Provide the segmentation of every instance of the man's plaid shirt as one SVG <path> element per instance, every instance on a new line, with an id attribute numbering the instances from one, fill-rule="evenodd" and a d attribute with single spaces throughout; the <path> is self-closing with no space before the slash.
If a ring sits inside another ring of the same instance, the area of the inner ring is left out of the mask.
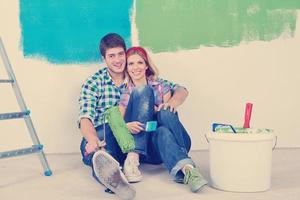
<path id="1" fill-rule="evenodd" d="M 80 128 L 80 121 L 82 118 L 86 118 L 90 119 L 94 126 L 95 127 L 102 125 L 104 121 L 104 117 L 103 113 L 109 108 L 118 105 L 122 91 L 126 86 L 125 81 L 119 88 L 114 84 L 108 72 L 107 66 L 97 72 L 93 75 L 88 78 L 82 86 L 79 101 L 79 114 L 78 125 Z M 171 90 L 175 90 L 179 85 L 173 83 L 166 80 L 163 80 L 165 83 L 170 85 Z"/>

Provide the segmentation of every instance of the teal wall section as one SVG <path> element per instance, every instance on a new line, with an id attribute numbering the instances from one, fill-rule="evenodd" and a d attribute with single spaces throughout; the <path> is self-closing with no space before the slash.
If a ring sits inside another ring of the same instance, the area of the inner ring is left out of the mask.
<path id="1" fill-rule="evenodd" d="M 100 58 L 98 49 L 98 45 L 100 38 L 109 32 L 116 32 L 124 37 L 128 46 L 131 46 L 130 31 L 131 29 L 130 18 L 133 0 L 112 0 L 108 1 L 104 0 L 20 0 L 20 19 L 22 35 L 21 41 L 24 57 L 34 57 L 43 58 L 52 63 L 60 64 L 73 63 L 80 63 L 97 62 Z"/>
<path id="2" fill-rule="evenodd" d="M 293 38 L 296 26 L 297 14 L 296 9 L 300 9 L 300 0 L 150 0 L 137 0 L 136 11 L 136 20 L 139 36 L 140 44 L 149 48 L 156 52 L 171 51 L 175 51 L 179 49 L 194 49 L 203 46 L 214 46 L 229 47 L 237 45 L 244 41 L 257 41 L 255 40 L 269 41 L 277 38 L 284 33 Z"/>

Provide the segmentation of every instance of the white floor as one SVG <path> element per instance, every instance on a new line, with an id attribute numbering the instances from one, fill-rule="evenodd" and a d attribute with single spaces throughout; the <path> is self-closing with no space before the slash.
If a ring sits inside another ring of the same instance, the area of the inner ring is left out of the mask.
<path id="1" fill-rule="evenodd" d="M 32 155 L 5 159 L 0 159 L 0 200 L 15 200 L 19 199 L 24 200 L 89 200 L 112 199 L 117 199 L 115 195 L 108 194 L 104 192 L 104 188 L 91 177 L 89 168 L 83 165 L 79 154 L 49 154 L 47 158 L 54 174 L 50 177 L 45 177 L 42 170 L 38 159 L 36 155 Z M 300 200 L 300 149 L 276 149 L 273 154 L 272 177 L 272 186 L 269 191 L 256 193 L 237 193 L 221 191 L 208 187 L 204 188 L 200 193 L 195 194 L 191 193 L 185 185 L 175 183 L 170 178 L 166 170 L 161 166 L 156 166 L 148 165 L 141 167 L 145 177 L 142 182 L 133 184 L 137 191 L 137 195 L 135 199 L 150 200 L 158 199 L 187 200 L 199 199 L 204 200 L 214 200 L 218 199 L 225 200 Z M 190 154 L 201 170 L 204 176 L 209 179 L 208 151 L 195 151 Z"/>

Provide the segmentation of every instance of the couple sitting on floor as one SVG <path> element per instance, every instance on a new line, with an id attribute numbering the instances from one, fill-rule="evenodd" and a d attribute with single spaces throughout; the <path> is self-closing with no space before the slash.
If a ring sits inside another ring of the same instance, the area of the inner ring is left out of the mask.
<path id="1" fill-rule="evenodd" d="M 122 37 L 114 33 L 110 33 L 102 38 L 99 48 L 107 67 L 100 70 L 86 80 L 82 87 L 79 101 L 80 107 L 79 124 L 83 137 L 81 144 L 81 150 L 83 157 L 83 162 L 92 167 L 94 177 L 100 182 L 123 199 L 133 199 L 136 193 L 134 187 L 129 183 L 142 181 L 142 174 L 139 169 L 140 163 L 163 164 L 168 170 L 170 174 L 176 182 L 188 184 L 192 192 L 196 192 L 208 183 L 201 175 L 194 162 L 188 155 L 191 145 L 190 137 L 180 121 L 177 114 L 176 108 L 183 103 L 188 94 L 185 88 L 171 82 L 159 78 L 157 69 L 151 61 L 146 51 L 141 47 L 134 47 L 130 48 L 126 51 L 125 43 Z M 135 144 L 135 149 L 127 154 L 122 153 L 114 135 L 103 114 L 108 108 L 118 105 L 128 129 L 133 136 Z M 145 125 L 149 121 L 157 121 L 158 125 L 157 129 L 150 132 L 146 132 Z M 120 165 L 123 166 L 123 171 L 120 170 Z"/>

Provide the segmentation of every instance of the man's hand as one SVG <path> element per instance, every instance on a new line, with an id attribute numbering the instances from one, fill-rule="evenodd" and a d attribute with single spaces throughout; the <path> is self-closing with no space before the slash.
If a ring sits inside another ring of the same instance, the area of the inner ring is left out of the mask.
<path id="1" fill-rule="evenodd" d="M 188 95 L 188 91 L 183 87 L 179 86 L 174 92 L 174 93 L 171 98 L 169 98 L 166 102 L 159 105 L 157 109 L 157 111 L 160 111 L 162 109 L 167 109 L 169 108 L 171 112 L 175 113 L 177 112 L 177 108 L 183 103 Z"/>
<path id="2" fill-rule="evenodd" d="M 98 150 L 100 148 L 104 148 L 106 144 L 105 141 L 93 140 L 91 141 L 90 141 L 86 144 L 85 148 L 86 152 L 85 154 L 87 155 Z"/>
<path id="3" fill-rule="evenodd" d="M 82 118 L 80 122 L 80 125 L 81 131 L 83 135 L 87 142 L 86 146 L 85 147 L 85 155 L 87 155 L 99 149 L 99 147 L 103 147 L 105 146 L 105 142 L 100 142 L 97 136 L 97 133 L 90 119 L 88 118 Z"/>
<path id="4" fill-rule="evenodd" d="M 132 121 L 134 122 L 129 122 L 125 125 L 127 125 L 127 127 L 132 134 L 137 134 L 144 130 L 143 125 L 144 127 L 144 124 L 140 122 L 136 121 Z"/>

